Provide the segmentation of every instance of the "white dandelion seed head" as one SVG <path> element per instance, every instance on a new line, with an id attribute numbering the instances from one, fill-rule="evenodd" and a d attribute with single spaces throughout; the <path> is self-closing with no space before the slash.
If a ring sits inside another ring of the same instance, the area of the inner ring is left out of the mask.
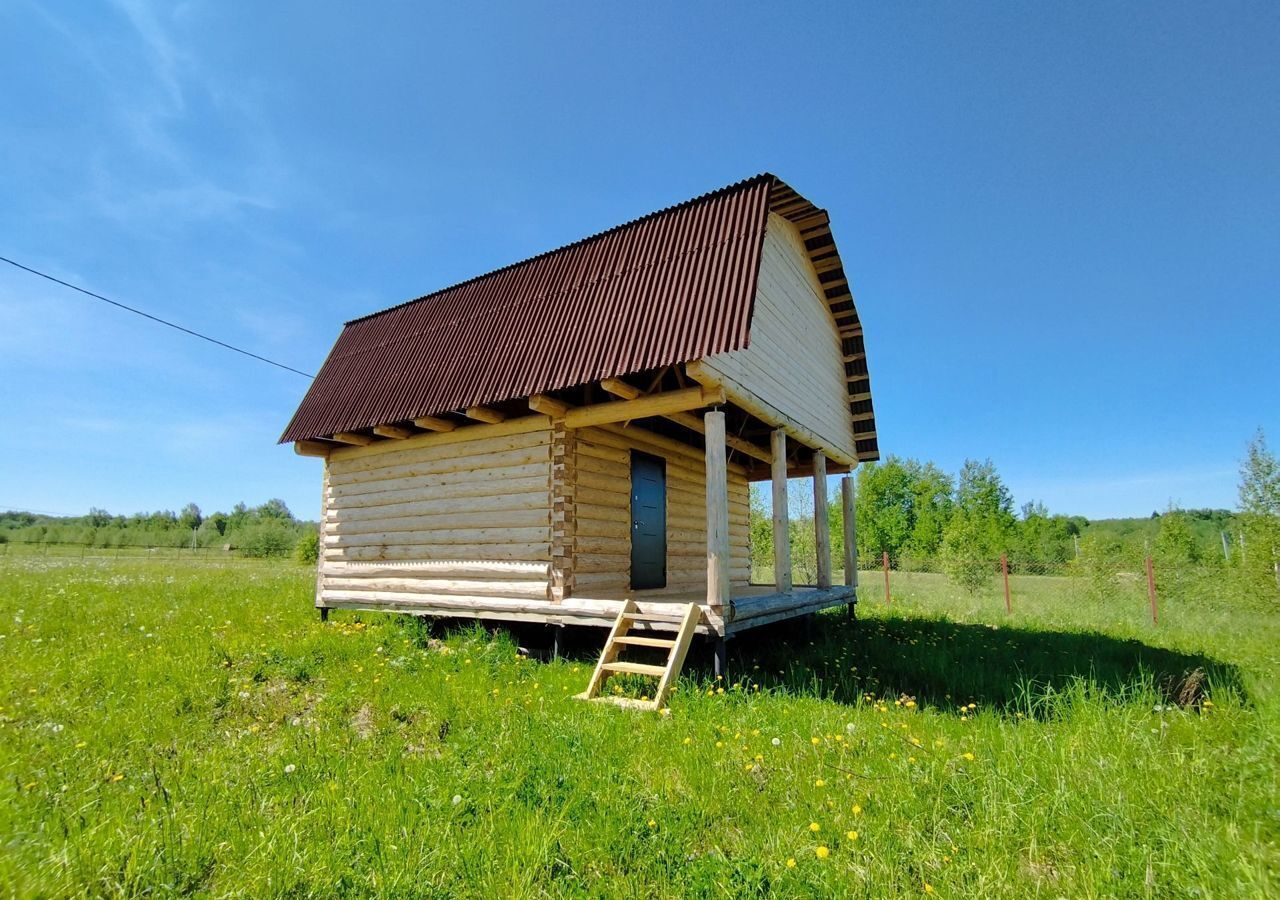
<path id="1" fill-rule="evenodd" d="M 777 747 L 781 746 L 781 742 L 780 738 L 774 737 L 771 741 L 772 746 Z"/>
<path id="2" fill-rule="evenodd" d="M 296 769 L 296 765 L 291 763 L 285 766 L 284 769 L 285 774 L 292 774 Z"/>
<path id="3" fill-rule="evenodd" d="M 461 795 L 454 794 L 451 802 L 454 806 L 459 805 L 462 801 Z"/>

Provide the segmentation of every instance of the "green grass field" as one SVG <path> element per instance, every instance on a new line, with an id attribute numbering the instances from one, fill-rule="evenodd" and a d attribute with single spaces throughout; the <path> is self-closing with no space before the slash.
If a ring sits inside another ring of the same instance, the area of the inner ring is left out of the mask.
<path id="1" fill-rule="evenodd" d="M 442 629 L 398 617 L 341 613 L 322 626 L 311 606 L 312 572 L 292 564 L 12 558 L 0 562 L 0 884 L 9 896 L 169 894 L 467 896 L 832 896 L 1259 897 L 1280 892 L 1280 612 L 1236 608 L 1228 597 L 1194 603 L 1165 595 L 1160 627 L 1150 625 L 1140 592 L 1100 601 L 1058 579 L 1018 579 L 1012 617 L 995 595 L 968 596 L 937 576 L 910 576 L 887 610 L 872 572 L 856 624 L 839 612 L 735 642 L 729 683 L 716 683 L 696 657 L 664 717 L 570 700 L 585 684 L 601 633 L 581 637 L 573 658 L 552 662 L 522 659 L 513 637 L 476 628 Z"/>

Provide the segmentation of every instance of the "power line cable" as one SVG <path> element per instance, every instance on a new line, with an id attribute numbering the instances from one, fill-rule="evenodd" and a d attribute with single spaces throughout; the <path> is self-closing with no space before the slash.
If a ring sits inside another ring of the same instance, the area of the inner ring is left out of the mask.
<path id="1" fill-rule="evenodd" d="M 140 316 L 227 349 L 305 377 L 314 379 L 314 375 L 232 345 L 222 341 L 106 297 L 0 255 L 0 262 L 4 262 L 27 272 Z"/>
<path id="2" fill-rule="evenodd" d="M 54 512 L 56 511 L 34 509 L 29 507 L 20 507 L 0 505 L 0 512 L 22 512 L 48 516 L 65 517 L 82 517 L 84 513 Z"/>

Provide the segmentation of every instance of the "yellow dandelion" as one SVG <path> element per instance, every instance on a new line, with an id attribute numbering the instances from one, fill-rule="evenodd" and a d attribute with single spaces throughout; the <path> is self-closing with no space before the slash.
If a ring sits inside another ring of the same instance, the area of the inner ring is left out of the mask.
<path id="1" fill-rule="evenodd" d="M 811 744 L 815 746 L 820 745 L 821 741 L 820 737 L 815 736 L 811 738 Z"/>
<path id="2" fill-rule="evenodd" d="M 116 773 L 111 776 L 110 781 L 113 783 L 123 780 L 124 775 L 120 773 Z"/>
<path id="3" fill-rule="evenodd" d="M 849 830 L 846 834 L 847 839 L 850 841 L 854 841 L 858 840 L 859 835 L 856 830 Z"/>
<path id="4" fill-rule="evenodd" d="M 718 750 L 724 747 L 724 742 L 722 741 L 716 741 L 715 746 Z"/>
<path id="5" fill-rule="evenodd" d="M 972 752 L 967 752 L 963 754 L 963 758 L 967 761 L 971 762 L 975 760 L 975 756 Z"/>
<path id="6" fill-rule="evenodd" d="M 692 743 L 692 739 L 689 737 L 685 737 L 682 742 L 684 745 L 688 745 Z"/>
<path id="7" fill-rule="evenodd" d="M 856 816 L 861 815 L 863 811 L 862 807 L 858 804 L 854 804 L 852 808 L 852 813 Z"/>
<path id="8" fill-rule="evenodd" d="M 815 782 L 815 787 L 820 788 L 824 787 L 826 783 L 824 779 L 817 779 Z"/>
<path id="9" fill-rule="evenodd" d="M 829 848 L 824 845 L 820 845 L 814 850 L 817 857 L 821 859 L 825 859 L 829 856 L 830 852 Z"/>
<path id="10" fill-rule="evenodd" d="M 786 859 L 786 866 L 789 868 L 796 868 L 797 863 L 794 857 Z"/>
<path id="11" fill-rule="evenodd" d="M 812 822 L 809 826 L 809 830 L 814 833 L 818 833 L 821 829 L 821 825 L 816 822 Z"/>
<path id="12" fill-rule="evenodd" d="M 931 884 L 926 882 L 923 887 L 925 894 L 934 894 L 934 889 Z"/>
<path id="13" fill-rule="evenodd" d="M 655 820 L 651 818 L 647 823 L 649 828 L 654 828 L 658 825 Z"/>

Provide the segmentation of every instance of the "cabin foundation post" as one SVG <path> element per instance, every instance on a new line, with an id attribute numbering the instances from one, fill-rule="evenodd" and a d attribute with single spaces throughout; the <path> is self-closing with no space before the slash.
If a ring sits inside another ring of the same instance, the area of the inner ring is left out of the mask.
<path id="1" fill-rule="evenodd" d="M 552 659 L 556 660 L 560 658 L 562 654 L 562 644 L 563 640 L 564 626 L 560 625 L 552 625 L 552 644 L 551 651 Z"/>
<path id="2" fill-rule="evenodd" d="M 717 677 L 722 679 L 727 677 L 727 639 L 723 636 L 719 636 L 714 639 L 713 651 L 714 659 L 714 673 Z"/>
<path id="3" fill-rule="evenodd" d="M 771 434 L 771 448 L 773 459 L 771 464 L 772 484 L 772 515 L 774 554 L 774 571 L 775 585 L 779 593 L 790 593 L 792 589 L 791 555 L 789 541 L 789 516 L 787 492 L 787 435 L 782 429 L 775 429 Z"/>
<path id="4" fill-rule="evenodd" d="M 831 547 L 827 498 L 827 479 L 826 456 L 822 451 L 815 451 L 813 458 L 814 523 L 815 531 L 817 573 L 817 588 L 828 589 L 832 586 L 832 570 Z"/>
<path id="5" fill-rule="evenodd" d="M 707 606 L 713 610 L 727 609 L 730 603 L 730 577 L 731 553 L 729 529 L 729 509 L 724 412 L 712 409 L 704 414 L 705 442 L 707 573 Z"/>
<path id="6" fill-rule="evenodd" d="M 321 623 L 327 623 L 329 616 L 329 608 L 323 606 L 319 608 L 320 619 Z"/>

